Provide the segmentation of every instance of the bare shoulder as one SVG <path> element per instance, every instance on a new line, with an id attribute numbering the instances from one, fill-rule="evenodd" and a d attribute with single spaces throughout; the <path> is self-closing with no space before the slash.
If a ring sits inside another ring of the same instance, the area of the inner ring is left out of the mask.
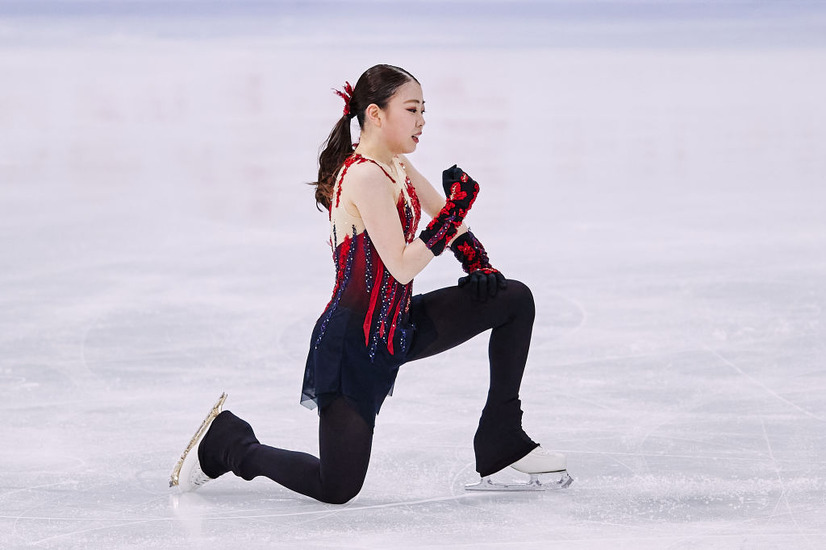
<path id="1" fill-rule="evenodd" d="M 345 177 L 344 185 L 346 190 L 356 203 L 361 199 L 384 195 L 392 196 L 393 189 L 387 176 L 381 167 L 371 162 L 364 162 L 351 165 Z"/>

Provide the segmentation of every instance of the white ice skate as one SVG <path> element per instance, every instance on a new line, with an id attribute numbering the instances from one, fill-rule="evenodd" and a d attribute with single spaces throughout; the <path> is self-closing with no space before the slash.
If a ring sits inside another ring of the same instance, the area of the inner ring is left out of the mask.
<path id="1" fill-rule="evenodd" d="M 564 454 L 548 451 L 538 446 L 526 456 L 510 465 L 510 467 L 520 472 L 528 474 L 531 478 L 525 483 L 502 483 L 494 481 L 490 476 L 485 476 L 476 484 L 466 485 L 466 490 L 479 491 L 541 491 L 555 489 L 567 488 L 574 481 L 567 472 L 566 458 Z M 541 481 L 538 477 L 542 474 L 551 474 L 558 475 L 559 479 L 555 481 Z"/>
<path id="2" fill-rule="evenodd" d="M 215 405 L 211 409 L 183 452 L 171 473 L 169 487 L 177 487 L 182 491 L 194 491 L 212 479 L 202 471 L 198 457 L 198 446 L 203 439 L 214 419 L 218 416 L 227 397 L 227 393 L 222 393 Z"/>

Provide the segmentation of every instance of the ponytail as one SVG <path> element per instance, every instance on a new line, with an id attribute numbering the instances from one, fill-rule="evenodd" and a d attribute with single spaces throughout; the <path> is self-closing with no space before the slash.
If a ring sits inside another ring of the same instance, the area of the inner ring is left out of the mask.
<path id="1" fill-rule="evenodd" d="M 315 199 L 318 210 L 322 206 L 329 211 L 332 206 L 332 196 L 337 174 L 344 162 L 353 152 L 353 147 L 350 128 L 352 118 L 356 118 L 361 129 L 364 124 L 364 110 L 371 104 L 375 104 L 382 109 L 386 107 L 388 100 L 400 86 L 411 80 L 418 82 L 410 73 L 401 68 L 390 65 L 380 64 L 372 67 L 363 73 L 354 87 L 347 81 L 342 91 L 334 90 L 345 102 L 343 114 L 332 130 L 319 157 L 318 181 L 310 183 L 315 186 Z"/>
<path id="2" fill-rule="evenodd" d="M 322 206 L 327 210 L 331 209 L 333 189 L 337 172 L 347 158 L 353 151 L 352 141 L 350 129 L 351 116 L 347 113 L 341 117 L 332 130 L 319 157 L 318 180 L 310 185 L 316 185 L 315 196 L 317 207 Z"/>

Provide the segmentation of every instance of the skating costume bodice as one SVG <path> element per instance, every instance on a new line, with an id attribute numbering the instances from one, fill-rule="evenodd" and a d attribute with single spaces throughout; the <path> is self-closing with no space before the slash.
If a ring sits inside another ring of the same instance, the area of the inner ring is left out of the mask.
<path id="1" fill-rule="evenodd" d="M 412 339 L 413 327 L 408 320 L 412 293 L 412 281 L 403 285 L 387 270 L 372 241 L 359 214 L 355 212 L 348 198 L 348 173 L 353 165 L 371 163 L 380 168 L 397 194 L 396 206 L 405 239 L 408 244 L 414 240 L 421 215 L 420 203 L 402 162 L 395 156 L 391 166 L 357 154 L 347 158 L 339 172 L 333 191 L 330 213 L 330 241 L 336 273 L 332 296 L 314 329 L 304 380 L 302 403 L 310 407 L 317 405 L 321 407 L 338 395 L 345 395 L 358 404 L 363 415 L 371 424 L 385 397 L 391 393 L 398 368 L 404 361 Z"/>
<path id="2" fill-rule="evenodd" d="M 344 307 L 363 317 L 363 330 L 364 342 L 372 361 L 380 346 L 384 346 L 391 355 L 395 354 L 397 344 L 406 349 L 405 332 L 398 329 L 406 323 L 411 297 L 412 281 L 404 285 L 398 282 L 386 268 L 375 248 L 359 216 L 348 211 L 342 200 L 342 194 L 347 184 L 347 173 L 352 165 L 371 162 L 381 169 L 398 193 L 397 208 L 406 242 L 411 243 L 414 239 L 421 213 L 421 209 L 415 190 L 407 177 L 402 163 L 396 157 L 391 167 L 360 155 L 352 155 L 345 162 L 336 181 L 330 213 L 331 231 L 331 243 L 336 271 L 336 279 L 332 297 L 325 311 L 330 317 L 338 307 Z M 324 337 L 324 325 L 319 339 Z"/>

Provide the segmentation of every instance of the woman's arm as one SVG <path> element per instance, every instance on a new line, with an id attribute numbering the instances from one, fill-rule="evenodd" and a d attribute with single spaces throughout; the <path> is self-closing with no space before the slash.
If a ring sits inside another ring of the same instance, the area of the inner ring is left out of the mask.
<path id="1" fill-rule="evenodd" d="M 397 198 L 394 190 L 384 173 L 376 166 L 370 163 L 351 166 L 347 179 L 348 199 L 359 213 L 372 242 L 387 269 L 399 283 L 405 284 L 412 280 L 434 257 L 433 253 L 427 248 L 421 239 L 416 239 L 410 244 L 406 243 L 396 204 Z"/>
<path id="2" fill-rule="evenodd" d="M 437 190 L 432 185 L 409 161 L 405 156 L 400 155 L 400 158 L 405 167 L 407 174 L 415 190 L 421 204 L 423 211 L 431 217 L 435 217 L 445 205 L 446 201 L 444 196 Z M 468 228 L 463 222 L 458 230 L 456 235 L 453 240 L 457 237 L 467 232 Z"/>
<path id="3" fill-rule="evenodd" d="M 463 223 L 459 228 L 456 234 L 448 244 L 457 259 L 461 263 L 464 270 L 468 275 L 459 279 L 459 286 L 471 285 L 473 293 L 477 300 L 483 301 L 496 295 L 499 289 L 507 288 L 507 281 L 501 273 L 490 265 L 486 251 L 482 245 Z M 406 158 L 402 157 L 404 163 L 411 181 L 415 188 L 425 211 L 432 216 L 439 211 L 446 201 L 441 195 L 409 162 Z"/>

